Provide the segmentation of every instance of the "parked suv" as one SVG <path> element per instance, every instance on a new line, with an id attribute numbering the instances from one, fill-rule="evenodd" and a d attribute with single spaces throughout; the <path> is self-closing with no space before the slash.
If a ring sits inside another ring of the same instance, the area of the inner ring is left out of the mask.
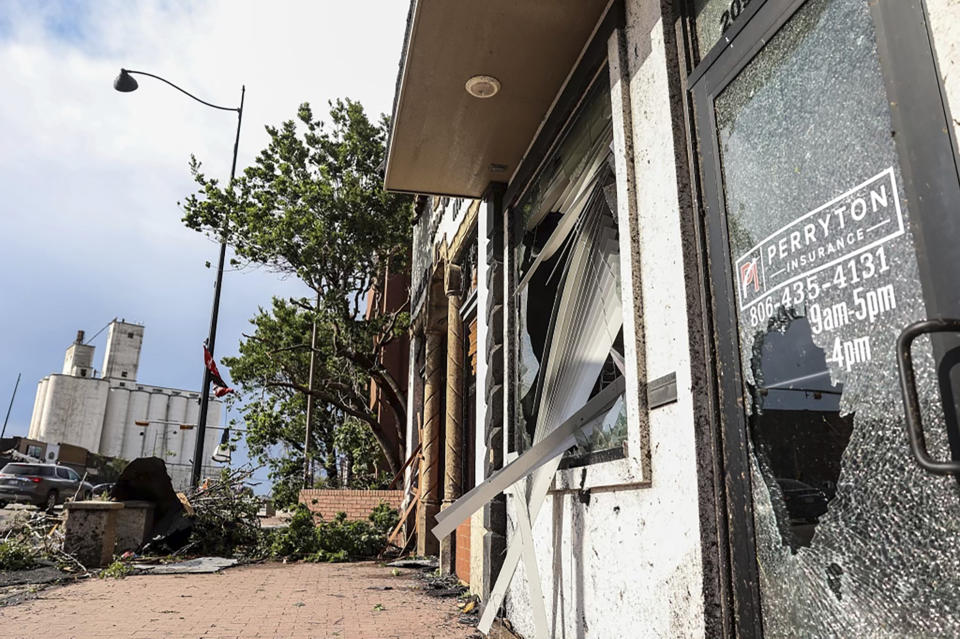
<path id="1" fill-rule="evenodd" d="M 0 471 L 0 508 L 11 502 L 22 502 L 31 503 L 52 510 L 54 506 L 72 498 L 76 495 L 78 499 L 87 499 L 92 493 L 93 486 L 85 481 L 71 468 L 52 464 L 8 463 Z"/>

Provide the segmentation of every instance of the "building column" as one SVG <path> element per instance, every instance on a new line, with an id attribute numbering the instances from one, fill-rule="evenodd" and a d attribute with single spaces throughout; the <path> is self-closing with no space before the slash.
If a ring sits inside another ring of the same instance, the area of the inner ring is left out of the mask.
<path id="1" fill-rule="evenodd" d="M 446 382 L 445 457 L 444 497 L 442 507 L 447 509 L 460 495 L 462 480 L 462 459 L 463 373 L 463 326 L 460 312 L 462 283 L 460 268 L 455 265 L 449 265 L 446 272 L 445 291 L 447 298 L 447 343 Z M 455 532 L 440 541 L 440 566 L 441 574 L 451 574 L 455 572 L 454 540 Z"/>
<path id="2" fill-rule="evenodd" d="M 506 337 L 510 329 L 505 322 L 506 307 L 505 300 L 506 281 L 505 266 L 506 227 L 507 215 L 503 206 L 503 195 L 506 185 L 501 183 L 490 183 L 484 195 L 484 209 L 481 213 L 486 237 L 486 276 L 480 284 L 487 287 L 485 308 L 481 310 L 486 318 L 485 371 L 483 382 L 483 396 L 485 404 L 484 434 L 485 448 L 483 477 L 484 481 L 503 466 L 505 443 L 507 367 L 506 348 Z M 506 551 L 506 497 L 502 492 L 485 505 L 482 511 L 483 540 L 482 545 L 482 571 L 478 581 L 480 597 L 486 602 L 501 569 Z"/>
<path id="3" fill-rule="evenodd" d="M 442 419 L 441 412 L 445 376 L 443 350 L 444 335 L 440 326 L 433 325 L 426 328 L 425 371 L 422 454 L 419 473 L 420 506 L 417 510 L 417 552 L 419 556 L 436 555 L 438 550 L 437 540 L 430 531 L 435 523 L 435 517 L 439 510 L 439 438 Z"/>

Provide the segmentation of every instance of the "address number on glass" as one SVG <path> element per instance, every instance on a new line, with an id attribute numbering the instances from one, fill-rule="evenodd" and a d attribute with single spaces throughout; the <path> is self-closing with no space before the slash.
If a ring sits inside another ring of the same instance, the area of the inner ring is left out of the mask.
<path id="1" fill-rule="evenodd" d="M 752 0 L 733 0 L 730 3 L 728 8 L 724 10 L 720 17 L 721 32 L 724 33 L 732 26 L 733 22 L 737 19 L 750 3 Z"/>

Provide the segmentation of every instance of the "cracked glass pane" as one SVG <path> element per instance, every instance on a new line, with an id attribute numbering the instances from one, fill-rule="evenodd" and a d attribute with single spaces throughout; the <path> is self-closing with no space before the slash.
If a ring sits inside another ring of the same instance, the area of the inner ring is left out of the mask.
<path id="1" fill-rule="evenodd" d="M 755 525 L 764 631 L 766 637 L 954 637 L 960 624 L 960 490 L 955 478 L 930 475 L 919 467 L 909 450 L 897 375 L 895 342 L 903 327 L 926 316 L 901 173 L 869 5 L 866 0 L 812 0 L 799 10 L 719 96 L 715 105 L 733 274 L 736 285 L 742 368 L 746 394 Z M 939 460 L 951 457 L 929 341 L 918 340 L 913 349 L 929 449 Z"/>
<path id="2" fill-rule="evenodd" d="M 608 79 L 601 73 L 572 125 L 562 134 L 556 148 L 513 210 L 523 221 L 523 234 L 516 249 L 518 282 L 516 287 L 518 364 L 514 381 L 518 399 L 516 429 L 511 439 L 521 453 L 567 419 L 597 393 L 623 375 L 623 342 L 616 193 L 612 151 L 613 133 Z M 607 415 L 589 437 L 582 437 L 564 456 L 563 466 L 570 467 L 615 460 L 626 456 L 627 423 L 622 401 L 615 412 Z"/>
<path id="3" fill-rule="evenodd" d="M 751 4 L 760 4 L 764 0 L 694 0 L 694 10 L 696 18 L 696 29 L 701 56 L 706 55 L 710 50 L 742 16 Z"/>

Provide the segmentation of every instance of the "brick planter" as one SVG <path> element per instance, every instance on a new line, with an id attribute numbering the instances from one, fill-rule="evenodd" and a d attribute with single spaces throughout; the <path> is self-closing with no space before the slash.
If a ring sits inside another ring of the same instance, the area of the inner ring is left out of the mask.
<path id="1" fill-rule="evenodd" d="M 353 490 L 319 489 L 305 489 L 300 491 L 299 502 L 305 505 L 315 516 L 319 516 L 328 521 L 333 519 L 338 512 L 345 512 L 349 520 L 365 520 L 379 503 L 384 502 L 393 508 L 398 509 L 403 498 L 403 490 Z"/>

